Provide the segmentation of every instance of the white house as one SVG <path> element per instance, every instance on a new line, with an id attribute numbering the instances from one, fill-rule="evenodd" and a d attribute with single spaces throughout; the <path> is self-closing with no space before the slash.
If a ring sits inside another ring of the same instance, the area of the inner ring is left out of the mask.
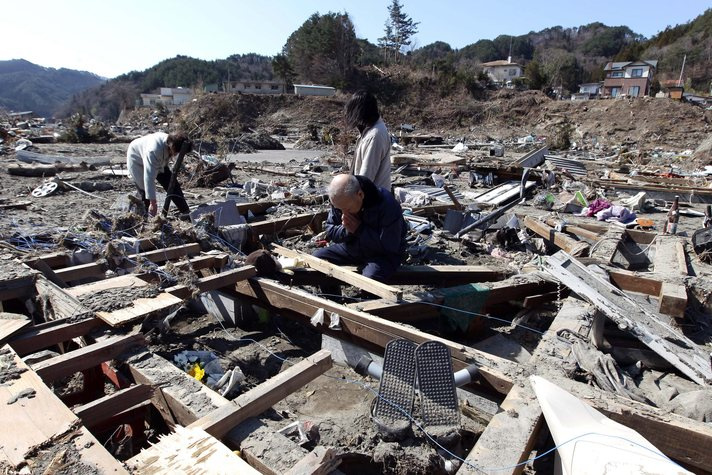
<path id="1" fill-rule="evenodd" d="M 335 95 L 336 89 L 332 87 L 327 86 L 315 85 L 302 85 L 294 84 L 294 91 L 295 95 L 302 96 L 331 96 Z"/>
<path id="2" fill-rule="evenodd" d="M 521 65 L 511 62 L 511 56 L 506 60 L 498 60 L 485 63 L 482 64 L 483 70 L 492 80 L 494 82 L 500 84 L 505 84 L 523 75 L 523 69 Z"/>
<path id="3" fill-rule="evenodd" d="M 141 94 L 141 102 L 143 106 L 154 106 L 160 103 L 166 106 L 179 106 L 188 102 L 192 99 L 193 95 L 192 89 L 179 87 L 175 88 L 161 87 L 159 93 Z"/>
<path id="4" fill-rule="evenodd" d="M 603 86 L 603 82 L 598 82 L 594 83 L 588 83 L 580 84 L 578 93 L 573 93 L 571 99 L 574 100 L 588 100 L 599 96 L 601 92 Z"/>
<path id="5" fill-rule="evenodd" d="M 284 82 L 278 81 L 263 81 L 241 80 L 239 81 L 233 81 L 225 84 L 225 91 L 235 93 L 262 94 L 280 94 L 286 92 L 286 86 Z"/>

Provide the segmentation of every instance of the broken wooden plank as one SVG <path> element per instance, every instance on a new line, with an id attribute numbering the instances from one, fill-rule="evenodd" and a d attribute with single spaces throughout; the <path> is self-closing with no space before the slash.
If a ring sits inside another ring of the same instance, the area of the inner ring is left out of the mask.
<path id="1" fill-rule="evenodd" d="M 235 453 L 215 438 L 199 428 L 186 428 L 176 425 L 175 432 L 160 437 L 158 442 L 130 459 L 127 463 L 134 473 L 142 473 L 156 475 L 173 475 L 179 473 L 195 475 L 209 475 L 221 473 L 236 473 L 248 475 L 257 475 L 261 473 L 249 465 Z"/>
<path id="2" fill-rule="evenodd" d="M 364 276 L 327 261 L 302 252 L 288 249 L 277 245 L 273 245 L 274 251 L 285 257 L 292 258 L 296 258 L 304 262 L 312 268 L 332 277 L 390 301 L 398 301 L 402 299 L 402 291 L 399 289 Z"/>
<path id="3" fill-rule="evenodd" d="M 0 351 L 0 356 L 7 368 L 18 371 L 18 378 L 9 380 L 0 387 L 0 417 L 6 426 L 6 430 L 0 431 L 0 460 L 9 463 L 12 468 L 19 470 L 26 462 L 27 454 L 38 447 L 50 443 L 72 442 L 79 456 L 79 462 L 92 466 L 103 473 L 127 474 L 120 462 L 113 458 L 92 435 L 81 427 L 77 428 L 79 420 L 25 363 L 6 345 Z"/>
<path id="4" fill-rule="evenodd" d="M 463 345 L 365 313 L 297 289 L 287 287 L 269 279 L 261 278 L 253 278 L 235 285 L 237 293 L 257 300 L 272 307 L 297 313 L 303 316 L 305 323 L 320 307 L 330 314 L 339 314 L 342 331 L 358 339 L 383 348 L 393 339 L 404 338 L 419 344 L 428 341 L 440 341 L 450 349 L 456 370 L 464 368 L 475 361 L 478 365 L 482 376 L 497 392 L 506 394 L 512 385 L 512 376 L 516 371 L 512 363 Z M 324 332 L 329 323 L 316 327 Z"/>
<path id="5" fill-rule="evenodd" d="M 590 247 L 586 242 L 577 241 L 563 233 L 558 231 L 544 223 L 530 216 L 526 216 L 523 222 L 524 226 L 542 237 L 548 242 L 565 251 L 573 256 L 583 256 L 588 255 Z"/>
<path id="6" fill-rule="evenodd" d="M 3 312 L 0 308 L 0 343 L 2 343 L 18 331 L 31 323 L 31 319 L 25 315 L 13 313 Z"/>
<path id="7" fill-rule="evenodd" d="M 103 321 L 94 317 L 78 321 L 60 320 L 53 321 L 51 325 L 44 324 L 34 326 L 28 330 L 13 338 L 9 343 L 20 356 L 24 356 L 40 350 L 48 348 L 54 345 L 68 341 L 74 338 L 83 336 L 91 331 L 104 325 Z"/>
<path id="8" fill-rule="evenodd" d="M 605 267 L 612 282 L 621 289 L 626 291 L 640 293 L 657 297 L 660 293 L 662 283 L 660 280 L 652 278 L 652 275 L 648 273 L 644 274 L 611 267 Z"/>
<path id="9" fill-rule="evenodd" d="M 154 297 L 148 298 L 139 298 L 133 301 L 129 306 L 112 311 L 100 311 L 96 312 L 97 316 L 111 326 L 119 326 L 160 313 L 168 313 L 174 308 L 181 305 L 184 300 L 171 294 L 163 292 Z"/>
<path id="10" fill-rule="evenodd" d="M 542 413 L 532 388 L 524 382 L 523 387 L 518 385 L 514 386 L 500 406 L 499 412 L 494 416 L 456 474 L 493 473 L 497 472 L 518 474 L 522 472 L 524 466 L 516 466 L 527 459 L 536 439 L 536 435 L 542 423 Z"/>
<path id="11" fill-rule="evenodd" d="M 43 276 L 39 275 L 35 283 L 36 290 L 41 300 L 49 303 L 49 306 L 45 306 L 44 316 L 46 320 L 51 320 L 69 318 L 77 318 L 93 316 L 91 310 L 82 303 L 75 297 L 53 283 Z"/>
<path id="12" fill-rule="evenodd" d="M 73 409 L 73 412 L 81 419 L 83 424 L 89 428 L 93 428 L 105 420 L 133 407 L 137 404 L 151 399 L 154 388 L 147 385 L 139 384 L 120 390 Z"/>
<path id="13" fill-rule="evenodd" d="M 650 312 L 628 297 L 613 285 L 590 272 L 573 258 L 560 251 L 556 254 L 547 258 L 545 262 L 545 269 L 570 289 L 590 302 L 621 328 L 625 329 L 698 384 L 705 385 L 712 383 L 712 369 L 710 365 L 709 354 L 676 329 L 665 323 L 661 315 Z"/>
<path id="14" fill-rule="evenodd" d="M 581 238 L 587 239 L 591 241 L 596 242 L 600 241 L 602 238 L 601 234 L 581 227 L 576 225 L 565 223 L 567 222 L 553 219 L 546 219 L 545 221 L 547 225 L 556 228 L 560 228 L 563 232 L 567 232 Z"/>
<path id="15" fill-rule="evenodd" d="M 137 274 L 127 274 L 90 283 L 74 286 L 65 290 L 66 293 L 77 298 L 96 293 L 101 291 L 118 288 L 145 287 L 149 285 L 146 281 L 141 279 Z"/>
<path id="16" fill-rule="evenodd" d="M 467 457 L 467 462 L 462 465 L 457 474 L 504 472 L 509 473 L 521 473 L 525 465 L 518 465 L 528 459 L 542 423 L 542 412 L 528 378 L 513 387 Z M 593 319 L 586 316 L 592 314 L 592 307 L 587 303 L 571 298 L 567 298 L 540 342 L 527 365 L 533 373 L 545 374 L 551 371 L 568 377 L 576 370 L 577 366 L 567 341 L 562 341 L 557 333 L 564 328 L 577 335 L 588 336 L 593 328 Z"/>
<path id="17" fill-rule="evenodd" d="M 201 278 L 193 285 L 201 292 L 206 292 L 232 286 L 238 282 L 256 275 L 256 269 L 252 266 L 242 266 L 242 267 Z M 193 292 L 190 287 L 183 285 L 179 285 L 167 288 L 166 287 L 165 292 L 182 299 L 189 298 Z"/>
<path id="18" fill-rule="evenodd" d="M 255 235 L 265 234 L 268 235 L 278 234 L 288 229 L 309 226 L 310 224 L 325 220 L 328 214 L 327 210 L 321 212 L 309 213 L 281 218 L 255 223 L 250 223 L 249 226 Z"/>
<path id="19" fill-rule="evenodd" d="M 679 237 L 673 236 L 659 236 L 656 241 L 653 263 L 655 275 L 663 281 L 659 295 L 659 311 L 664 314 L 671 315 L 677 318 L 683 318 L 687 307 L 687 290 L 681 278 L 688 275 L 687 264 L 683 245 Z"/>
<path id="20" fill-rule="evenodd" d="M 332 367 L 331 353 L 326 350 L 321 350 L 295 364 L 254 388 L 239 396 L 230 403 L 219 408 L 188 426 L 190 428 L 200 428 L 219 439 L 233 428 L 249 418 L 257 416 L 293 392 L 322 374 Z"/>
<path id="21" fill-rule="evenodd" d="M 46 382 L 52 382 L 72 375 L 77 372 L 100 365 L 102 363 L 113 359 L 132 347 L 145 345 L 145 337 L 141 334 L 111 337 L 100 342 L 39 362 L 32 369 Z"/>

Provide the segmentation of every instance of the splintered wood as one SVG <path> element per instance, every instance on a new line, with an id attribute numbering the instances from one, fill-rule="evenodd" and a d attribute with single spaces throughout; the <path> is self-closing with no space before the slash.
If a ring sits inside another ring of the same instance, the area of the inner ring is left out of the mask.
<path id="1" fill-rule="evenodd" d="M 221 442 L 201 429 L 176 426 L 174 433 L 161 437 L 158 443 L 140 453 L 129 461 L 128 465 L 137 473 L 148 475 L 172 475 L 178 473 L 189 475 L 205 475 L 235 473 L 246 474 L 261 474 Z"/>

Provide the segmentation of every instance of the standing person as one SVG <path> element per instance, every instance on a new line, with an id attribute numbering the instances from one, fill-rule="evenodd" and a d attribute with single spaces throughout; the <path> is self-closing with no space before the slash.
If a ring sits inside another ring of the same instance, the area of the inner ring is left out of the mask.
<path id="1" fill-rule="evenodd" d="M 401 264 L 406 248 L 407 225 L 404 220 L 401 207 L 389 190 L 377 187 L 370 179 L 358 175 L 342 174 L 336 176 L 329 185 L 328 192 L 332 207 L 326 220 L 326 237 L 331 243 L 328 247 L 317 250 L 313 255 L 337 265 L 357 265 L 362 275 L 380 281 L 388 279 Z"/>
<path id="2" fill-rule="evenodd" d="M 370 179 L 376 186 L 391 191 L 390 135 L 379 113 L 376 98 L 369 92 L 362 90 L 355 93 L 345 107 L 345 116 L 347 125 L 358 129 L 360 136 L 357 142 L 354 158 L 351 168 L 351 174 L 364 176 Z"/>
<path id="3" fill-rule="evenodd" d="M 134 181 L 139 191 L 150 216 L 156 216 L 158 209 L 156 190 L 156 180 L 167 192 L 173 175 L 169 167 L 169 160 L 178 154 L 185 143 L 188 143 L 188 152 L 192 150 L 192 144 L 184 133 L 167 134 L 162 132 L 157 132 L 136 139 L 131 142 L 127 151 L 127 166 L 130 176 Z M 170 198 L 181 214 L 186 215 L 190 210 L 177 180 Z"/>

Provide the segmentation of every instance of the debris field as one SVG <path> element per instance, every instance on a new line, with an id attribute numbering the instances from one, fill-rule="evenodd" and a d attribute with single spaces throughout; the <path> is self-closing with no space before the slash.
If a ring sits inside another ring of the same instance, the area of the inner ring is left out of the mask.
<path id="1" fill-rule="evenodd" d="M 106 144 L 70 144 L 6 140 L 0 159 L 0 412 L 7 423 L 0 436 L 1 473 L 261 473 L 274 474 L 553 473 L 566 445 L 600 429 L 569 422 L 559 408 L 613 420 L 596 444 L 621 446 L 667 473 L 712 473 L 712 215 L 711 139 L 676 146 L 678 135 L 652 129 L 631 139 L 616 121 L 605 140 L 594 137 L 603 105 L 591 103 L 593 117 L 565 150 L 551 147 L 565 104 L 533 105 L 550 134 L 526 133 L 499 123 L 500 136 L 478 130 L 444 132 L 437 127 L 416 133 L 391 130 L 397 140 L 391 149 L 392 191 L 401 204 L 409 230 L 405 262 L 388 282 L 378 282 L 310 255 L 325 244 L 323 226 L 329 207 L 326 185 L 347 165 L 354 138 L 318 123 L 299 126 L 285 113 L 247 109 L 228 119 L 255 127 L 229 126 L 195 110 L 153 121 L 137 113 L 114 128 L 122 140 Z M 172 213 L 145 220 L 125 163 L 126 141 L 137 135 L 189 120 L 209 124 L 178 176 L 191 208 L 189 222 Z M 639 103 L 611 100 L 606 107 L 625 107 L 640 116 Z M 322 294 L 322 287 L 341 283 L 343 296 Z M 250 261 L 246 257 L 261 249 L 264 257 Z M 671 229 L 669 215 L 680 215 Z"/>

